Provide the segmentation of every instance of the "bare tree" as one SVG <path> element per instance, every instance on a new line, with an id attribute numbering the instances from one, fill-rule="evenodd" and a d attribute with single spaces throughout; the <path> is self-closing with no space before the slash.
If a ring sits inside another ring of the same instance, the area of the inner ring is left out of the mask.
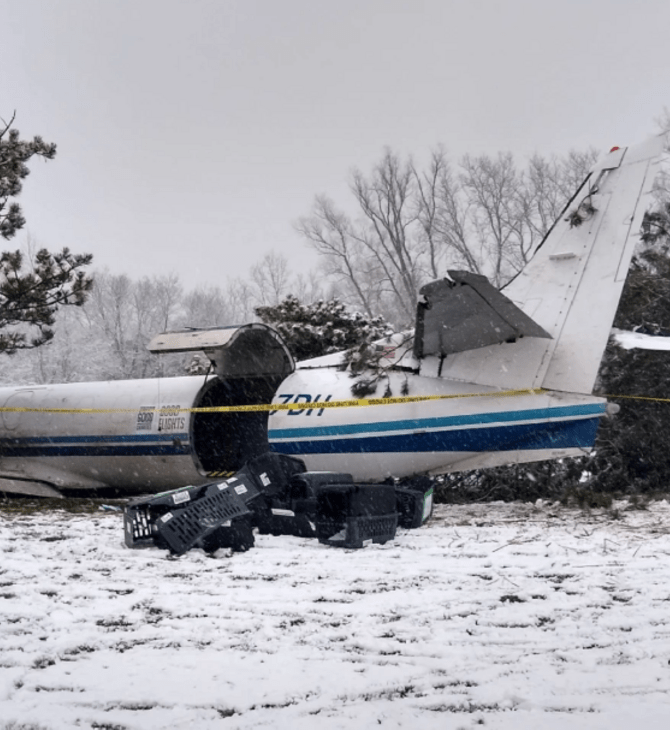
<path id="1" fill-rule="evenodd" d="M 255 294 L 253 288 L 246 280 L 240 279 L 232 279 L 227 282 L 226 293 L 231 324 L 241 324 L 253 321 L 255 320 L 254 308 L 255 304 Z"/>
<path id="2" fill-rule="evenodd" d="M 389 297 L 394 301 L 401 319 L 408 320 L 413 317 L 417 289 L 422 277 L 422 257 L 420 210 L 418 199 L 417 173 L 411 160 L 403 161 L 388 148 L 368 177 L 359 170 L 354 170 L 350 186 L 360 212 L 359 218 L 354 222 L 343 212 L 337 209 L 329 198 L 323 195 L 316 198 L 312 215 L 299 220 L 296 228 L 326 260 L 326 272 L 350 290 L 356 305 L 362 307 L 369 317 L 380 310 L 382 301 Z"/>
<path id="3" fill-rule="evenodd" d="M 90 300 L 85 309 L 91 327 L 100 337 L 109 354 L 106 373 L 101 373 L 100 377 L 117 378 L 141 378 L 157 374 L 159 367 L 157 359 L 147 351 L 146 346 L 151 337 L 158 332 L 170 329 L 179 323 L 182 289 L 176 275 L 161 277 L 145 277 L 138 281 L 133 281 L 126 275 L 114 275 L 104 270 L 95 276 L 95 283 Z"/>
<path id="4" fill-rule="evenodd" d="M 458 171 L 454 172 L 442 148 L 432 151 L 428 166 L 422 170 L 409 158 L 403 161 L 388 148 L 368 176 L 355 169 L 350 184 L 359 214 L 355 220 L 342 211 L 326 196 L 316 196 L 311 215 L 300 219 L 295 227 L 323 257 L 324 272 L 339 284 L 339 295 L 368 314 L 382 313 L 397 325 L 405 325 L 413 320 L 417 290 L 425 281 L 443 276 L 448 268 L 463 268 L 486 275 L 499 287 L 521 268 L 560 212 L 569 195 L 583 179 L 594 158 L 594 152 L 572 153 L 562 159 L 531 158 L 527 169 L 519 169 L 510 153 L 463 158 Z"/>
<path id="5" fill-rule="evenodd" d="M 115 377 L 129 377 L 133 369 L 131 359 L 127 350 L 128 328 L 131 321 L 131 300 L 132 280 L 126 275 L 113 275 L 106 271 L 96 272 L 94 279 L 94 285 L 85 311 L 92 329 L 101 335 L 108 353 L 109 372 L 104 377 L 113 378 L 116 371 L 121 373 Z"/>
<path id="6" fill-rule="evenodd" d="M 291 287 L 291 292 L 302 304 L 307 305 L 311 304 L 321 299 L 334 298 L 328 296 L 329 292 L 333 289 L 332 285 L 324 289 L 321 276 L 318 271 L 311 271 L 307 274 L 298 273 L 294 276 Z"/>
<path id="7" fill-rule="evenodd" d="M 137 330 L 140 336 L 148 339 L 155 333 L 168 330 L 175 326 L 180 310 L 183 291 L 177 275 L 173 273 L 167 276 L 157 277 L 145 277 L 134 284 L 133 298 Z"/>
<path id="8" fill-rule="evenodd" d="M 311 216 L 302 218 L 296 223 L 296 228 L 312 245 L 324 260 L 324 274 L 334 280 L 344 295 L 349 294 L 368 315 L 372 316 L 379 293 L 369 286 L 370 281 L 381 282 L 381 270 L 376 268 L 374 259 L 366 255 L 365 247 L 356 236 L 353 223 L 345 213 L 336 209 L 332 201 L 325 196 L 316 196 Z M 373 271 L 377 276 L 369 276 Z"/>
<path id="9" fill-rule="evenodd" d="M 182 302 L 182 326 L 193 327 L 208 327 L 231 324 L 233 323 L 230 311 L 229 303 L 223 291 L 218 286 L 209 286 L 193 290 L 184 296 Z"/>
<path id="10" fill-rule="evenodd" d="M 437 278 L 444 273 L 445 268 L 463 268 L 481 274 L 482 259 L 481 252 L 474 247 L 470 227 L 471 208 L 464 190 L 463 175 L 454 173 L 442 149 L 432 152 L 429 174 L 424 174 L 424 183 L 422 184 L 421 215 L 426 237 L 430 237 L 431 266 L 428 271 L 430 279 Z"/>
<path id="11" fill-rule="evenodd" d="M 287 258 L 281 254 L 272 251 L 263 257 L 261 261 L 251 267 L 250 276 L 254 297 L 258 305 L 275 305 L 283 298 L 288 291 L 292 276 Z"/>
<path id="12" fill-rule="evenodd" d="M 479 253 L 480 265 L 496 286 L 500 286 L 512 272 L 508 268 L 516 255 L 522 258 L 527 246 L 526 224 L 521 203 L 523 177 L 519 172 L 510 153 L 501 153 L 495 159 L 485 155 L 474 158 L 466 155 L 461 162 L 463 188 L 470 207 L 472 235 L 476 241 L 475 247 Z"/>
<path id="13" fill-rule="evenodd" d="M 358 170 L 354 170 L 351 188 L 364 217 L 357 233 L 360 241 L 383 273 L 387 285 L 392 291 L 403 315 L 413 316 L 417 292 L 421 277 L 420 257 L 422 253 L 421 246 L 417 246 L 416 231 L 419 211 L 416 200 L 416 172 L 411 159 L 403 162 L 387 147 L 380 163 L 375 166 L 370 176 L 366 177 Z"/>

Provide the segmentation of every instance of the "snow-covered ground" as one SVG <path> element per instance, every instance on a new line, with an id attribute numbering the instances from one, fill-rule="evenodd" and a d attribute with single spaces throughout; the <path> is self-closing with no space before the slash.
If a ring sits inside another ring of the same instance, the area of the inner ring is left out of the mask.
<path id="1" fill-rule="evenodd" d="M 0 729 L 15 728 L 167 728 L 277 728 L 295 730 L 347 728 L 444 728 L 654 730 L 670 726 L 670 504 L 656 501 L 645 511 L 600 511 L 589 514 L 550 505 L 439 506 L 430 524 L 416 531 L 399 531 L 393 542 L 356 551 L 338 550 L 305 538 L 258 536 L 254 550 L 231 556 L 224 550 L 211 557 L 196 549 L 177 559 L 159 549 L 129 550 L 122 543 L 122 517 L 117 513 L 78 515 L 57 512 L 20 516 L 0 511 Z"/>
<path id="2" fill-rule="evenodd" d="M 645 349 L 665 351 L 670 350 L 670 337 L 651 335 L 635 332 L 612 330 L 612 335 L 616 343 L 625 349 Z"/>

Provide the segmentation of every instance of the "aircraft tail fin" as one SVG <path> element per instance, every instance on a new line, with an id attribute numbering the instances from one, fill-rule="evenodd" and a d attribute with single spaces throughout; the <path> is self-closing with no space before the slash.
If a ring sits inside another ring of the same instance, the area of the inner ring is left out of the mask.
<path id="1" fill-rule="evenodd" d="M 634 147 L 614 149 L 593 168 L 570 209 L 554 226 L 525 268 L 503 289 L 504 295 L 551 338 L 532 335 L 447 356 L 441 366 L 440 377 L 507 388 L 539 388 L 580 393 L 591 393 L 608 338 L 638 236 L 656 172 L 656 166 L 666 139 L 662 134 Z"/>

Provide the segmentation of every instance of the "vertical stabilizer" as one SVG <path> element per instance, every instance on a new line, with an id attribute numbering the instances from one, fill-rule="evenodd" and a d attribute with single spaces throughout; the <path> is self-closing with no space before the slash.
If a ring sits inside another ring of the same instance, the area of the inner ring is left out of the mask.
<path id="1" fill-rule="evenodd" d="M 666 140 L 662 134 L 634 147 L 613 150 L 593 168 L 570 209 L 556 224 L 528 264 L 504 290 L 506 296 L 550 335 L 551 339 L 529 337 L 447 357 L 442 368 L 442 377 L 507 388 L 539 388 L 580 393 L 591 393 L 616 311 L 649 198 L 659 158 Z"/>

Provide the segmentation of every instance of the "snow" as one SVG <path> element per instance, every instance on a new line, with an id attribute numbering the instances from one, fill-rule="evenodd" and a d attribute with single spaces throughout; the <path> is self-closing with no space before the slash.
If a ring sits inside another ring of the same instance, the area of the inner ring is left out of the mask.
<path id="1" fill-rule="evenodd" d="M 670 337 L 651 335 L 636 332 L 613 330 L 613 337 L 617 344 L 627 350 L 636 348 L 653 350 L 666 351 L 670 350 Z"/>
<path id="2" fill-rule="evenodd" d="M 160 549 L 130 550 L 124 546 L 120 513 L 72 514 L 60 511 L 22 515 L 0 510 L 0 728 L 106 728 L 147 730 L 162 728 L 275 728 L 297 730 L 349 728 L 454 728 L 618 730 L 667 728 L 670 713 L 670 505 L 662 500 L 641 511 L 625 507 L 587 513 L 545 503 L 438 506 L 430 523 L 419 530 L 399 530 L 395 541 L 358 550 L 335 549 L 303 538 L 257 536 L 255 549 L 232 555 L 224 549 L 211 557 L 196 549 L 176 559 Z"/>

